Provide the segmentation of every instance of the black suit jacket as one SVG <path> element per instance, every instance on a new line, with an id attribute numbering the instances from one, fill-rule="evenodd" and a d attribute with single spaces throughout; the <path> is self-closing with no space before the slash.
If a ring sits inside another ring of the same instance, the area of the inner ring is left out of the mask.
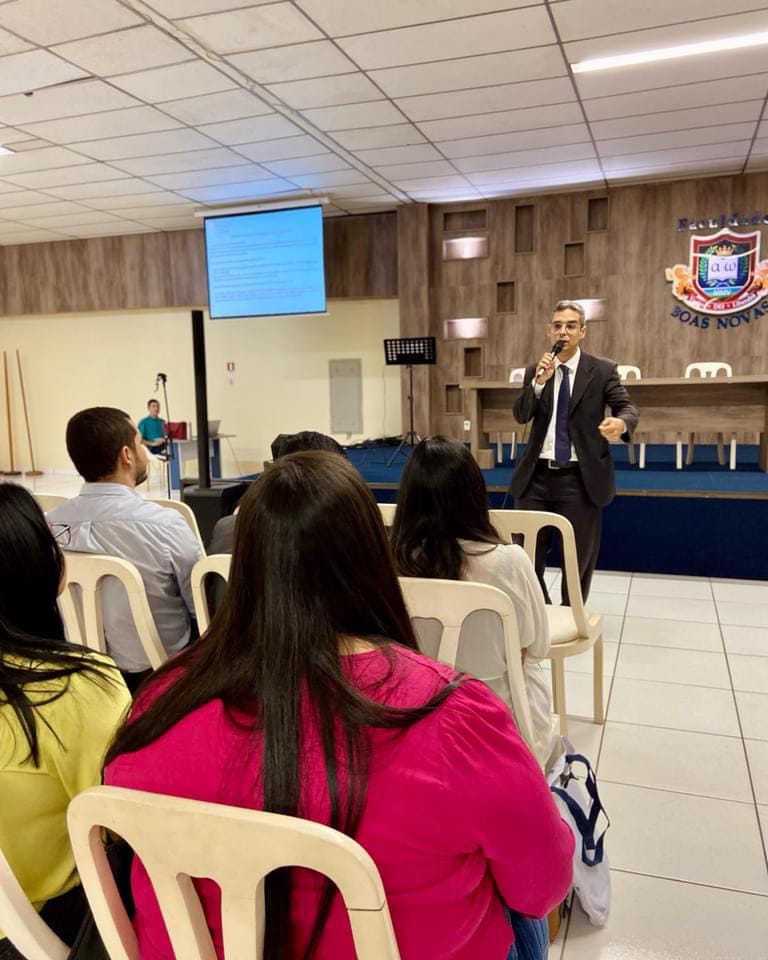
<path id="1" fill-rule="evenodd" d="M 627 429 L 621 440 L 629 442 L 639 420 L 639 411 L 631 401 L 620 379 L 615 362 L 606 358 L 595 357 L 582 351 L 574 381 L 569 408 L 569 429 L 587 494 L 596 506 L 606 506 L 615 495 L 613 462 L 608 441 L 599 434 L 598 426 L 605 416 L 605 408 L 609 407 L 613 416 L 624 419 Z M 522 497 L 529 486 L 544 443 L 553 407 L 554 377 L 547 381 L 540 397 L 536 398 L 533 385 L 536 367 L 532 365 L 526 368 L 523 387 L 514 407 L 515 418 L 521 423 L 533 422 L 531 433 L 525 452 L 514 473 L 510 488 L 515 497 Z"/>

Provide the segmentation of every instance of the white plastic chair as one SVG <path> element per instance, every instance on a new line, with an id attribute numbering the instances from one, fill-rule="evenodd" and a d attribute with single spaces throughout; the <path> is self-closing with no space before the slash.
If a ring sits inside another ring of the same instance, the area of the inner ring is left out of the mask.
<path id="1" fill-rule="evenodd" d="M 510 369 L 508 383 L 523 382 L 525 374 L 525 367 L 519 367 Z M 503 462 L 503 433 L 497 432 L 497 463 Z M 511 432 L 511 452 L 510 457 L 513 462 L 515 458 L 517 442 L 517 436 L 516 432 Z"/>
<path id="2" fill-rule="evenodd" d="M 394 522 L 396 507 L 396 503 L 377 503 L 381 513 L 383 522 L 385 527 L 391 527 Z"/>
<path id="3" fill-rule="evenodd" d="M 443 628 L 437 655 L 439 661 L 455 668 L 462 624 L 473 613 L 484 609 L 499 615 L 503 629 L 507 675 L 513 710 L 519 731 L 531 750 L 534 751 L 533 727 L 522 668 L 520 644 L 516 614 L 511 599 L 502 590 L 487 584 L 464 581 L 400 577 L 399 581 L 410 617 L 439 620 Z M 477 677 L 482 680 L 497 679 Z"/>
<path id="4" fill-rule="evenodd" d="M 76 863 L 96 923 L 111 960 L 138 960 L 137 940 L 118 893 L 101 841 L 102 826 L 121 836 L 136 853 L 149 874 L 176 957 L 186 960 L 211 960 L 215 955 L 202 908 L 191 878 L 208 877 L 220 887 L 224 954 L 233 960 L 262 960 L 265 923 L 264 876 L 283 866 L 303 867 L 328 876 L 341 892 L 349 917 L 358 960 L 400 960 L 382 881 L 373 860 L 357 842 L 327 826 L 292 817 L 114 787 L 93 787 L 75 797 L 68 809 L 69 832 Z"/>
<path id="5" fill-rule="evenodd" d="M 0 851 L 0 929 L 21 954 L 28 960 L 67 960 L 70 949 L 50 928 L 40 916 L 26 896 L 1 849 Z"/>
<path id="6" fill-rule="evenodd" d="M 162 459 L 156 455 L 148 448 L 146 448 L 148 466 L 146 483 L 148 492 L 152 488 L 154 479 L 158 480 L 160 486 L 167 487 L 167 472 L 169 468 L 168 460 L 164 458 Z"/>
<path id="7" fill-rule="evenodd" d="M 642 379 L 641 369 L 635 365 L 617 365 L 617 369 L 622 382 L 631 379 Z M 639 442 L 639 469 L 644 469 L 646 464 L 646 445 L 644 441 Z M 628 457 L 631 464 L 635 463 L 634 443 L 628 444 Z"/>
<path id="8" fill-rule="evenodd" d="M 604 721 L 603 676 L 603 619 L 601 614 L 587 612 L 583 603 L 573 527 L 567 519 L 555 513 L 518 510 L 490 510 L 491 522 L 504 541 L 512 541 L 512 536 L 523 534 L 524 540 L 523 547 L 534 565 L 538 532 L 549 526 L 558 530 L 561 534 L 565 576 L 570 606 L 547 605 L 546 610 L 549 623 L 550 649 L 548 656 L 552 663 L 553 702 L 555 712 L 560 715 L 560 733 L 567 736 L 564 660 L 593 648 L 593 704 L 594 722 L 601 725 Z"/>
<path id="9" fill-rule="evenodd" d="M 191 573 L 191 587 L 197 623 L 201 635 L 207 630 L 210 623 L 210 612 L 205 587 L 205 582 L 208 576 L 217 575 L 228 581 L 231 563 L 231 554 L 215 554 L 202 557 L 193 567 Z"/>
<path id="10" fill-rule="evenodd" d="M 703 378 L 713 378 L 722 373 L 727 377 L 733 377 L 733 371 L 731 365 L 723 361 L 715 361 L 711 362 L 694 362 L 687 365 L 683 376 L 687 379 L 697 375 Z M 729 469 L 736 470 L 737 442 L 736 433 L 732 433 L 730 437 Z M 688 436 L 688 445 L 685 463 L 687 467 L 693 463 L 695 442 L 695 434 L 691 432 Z M 718 461 L 720 465 L 724 465 L 725 461 L 724 450 L 724 437 L 723 433 L 718 433 L 717 447 Z M 682 469 L 682 434 L 678 434 L 676 445 L 676 469 Z"/>
<path id="11" fill-rule="evenodd" d="M 194 512 L 187 504 L 181 501 L 171 499 L 153 498 L 153 502 L 166 508 L 174 510 L 182 516 L 192 531 L 196 538 L 204 555 L 205 555 L 205 549 Z"/>
<path id="12" fill-rule="evenodd" d="M 103 653 L 108 653 L 104 630 L 100 587 L 104 578 L 113 577 L 121 583 L 127 595 L 133 621 L 143 649 L 152 668 L 157 670 L 169 657 L 160 639 L 152 614 L 141 575 L 133 564 L 123 559 L 104 555 L 66 552 L 66 577 L 65 588 L 59 598 L 59 604 L 69 640 Z M 75 588 L 80 590 L 80 600 L 74 595 Z"/>
<path id="13" fill-rule="evenodd" d="M 48 494 L 32 493 L 36 500 L 42 511 L 46 513 L 65 503 L 70 499 L 64 496 Z"/>

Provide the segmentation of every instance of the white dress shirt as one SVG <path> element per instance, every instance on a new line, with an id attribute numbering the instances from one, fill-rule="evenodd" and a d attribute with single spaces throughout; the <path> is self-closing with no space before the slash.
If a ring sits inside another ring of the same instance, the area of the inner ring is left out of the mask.
<path id="1" fill-rule="evenodd" d="M 555 357 L 555 370 L 554 377 L 552 411 L 544 441 L 539 457 L 540 459 L 555 460 L 555 440 L 557 404 L 561 384 L 564 374 L 559 372 L 559 367 L 566 366 L 570 371 L 568 375 L 570 395 L 573 394 L 575 378 L 581 354 L 580 348 L 577 348 L 573 356 L 563 364 L 559 359 Z M 538 399 L 547 383 L 540 385 L 534 382 L 534 392 Z M 570 462 L 578 460 L 574 446 L 571 444 Z"/>
<path id="2" fill-rule="evenodd" d="M 85 483 L 79 495 L 47 513 L 48 523 L 67 525 L 71 539 L 65 549 L 73 552 L 106 554 L 130 561 L 138 568 L 144 582 L 149 603 L 161 641 L 170 655 L 177 652 L 189 642 L 193 607 L 190 579 L 191 569 L 201 556 L 199 543 L 180 514 L 143 498 L 130 487 L 117 483 Z M 114 578 L 108 578 L 102 585 L 102 607 L 108 652 L 122 671 L 139 672 L 150 668 L 134 625 L 125 591 Z"/>

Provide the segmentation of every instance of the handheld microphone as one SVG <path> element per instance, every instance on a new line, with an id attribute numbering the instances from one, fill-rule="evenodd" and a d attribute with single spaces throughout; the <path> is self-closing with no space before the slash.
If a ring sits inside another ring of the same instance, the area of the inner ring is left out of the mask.
<path id="1" fill-rule="evenodd" d="M 158 392 L 159 386 L 161 382 L 165 383 L 167 379 L 167 374 L 160 372 L 156 374 L 155 388 L 154 393 Z"/>
<path id="2" fill-rule="evenodd" d="M 551 351 L 554 358 L 567 346 L 567 341 L 561 339 L 556 342 Z M 541 376 L 546 372 L 546 368 L 540 367 L 537 371 L 535 377 L 536 379 Z"/>

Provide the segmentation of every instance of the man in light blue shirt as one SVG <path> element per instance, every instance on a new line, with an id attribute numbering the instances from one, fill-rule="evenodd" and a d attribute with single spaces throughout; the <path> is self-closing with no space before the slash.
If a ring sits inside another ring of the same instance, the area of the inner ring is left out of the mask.
<path id="1" fill-rule="evenodd" d="M 68 551 L 112 555 L 132 562 L 141 574 L 159 635 L 169 655 L 179 651 L 190 641 L 193 606 L 190 582 L 191 569 L 202 554 L 197 540 L 180 514 L 141 497 L 134 488 L 147 478 L 147 453 L 137 429 L 125 412 L 109 407 L 93 407 L 77 413 L 68 421 L 66 436 L 67 450 L 77 470 L 86 481 L 79 495 L 48 513 L 48 521 L 69 529 Z M 107 650 L 123 673 L 130 688 L 134 689 L 151 669 L 135 629 L 124 589 L 117 581 L 107 580 L 102 587 L 102 603 Z"/>

